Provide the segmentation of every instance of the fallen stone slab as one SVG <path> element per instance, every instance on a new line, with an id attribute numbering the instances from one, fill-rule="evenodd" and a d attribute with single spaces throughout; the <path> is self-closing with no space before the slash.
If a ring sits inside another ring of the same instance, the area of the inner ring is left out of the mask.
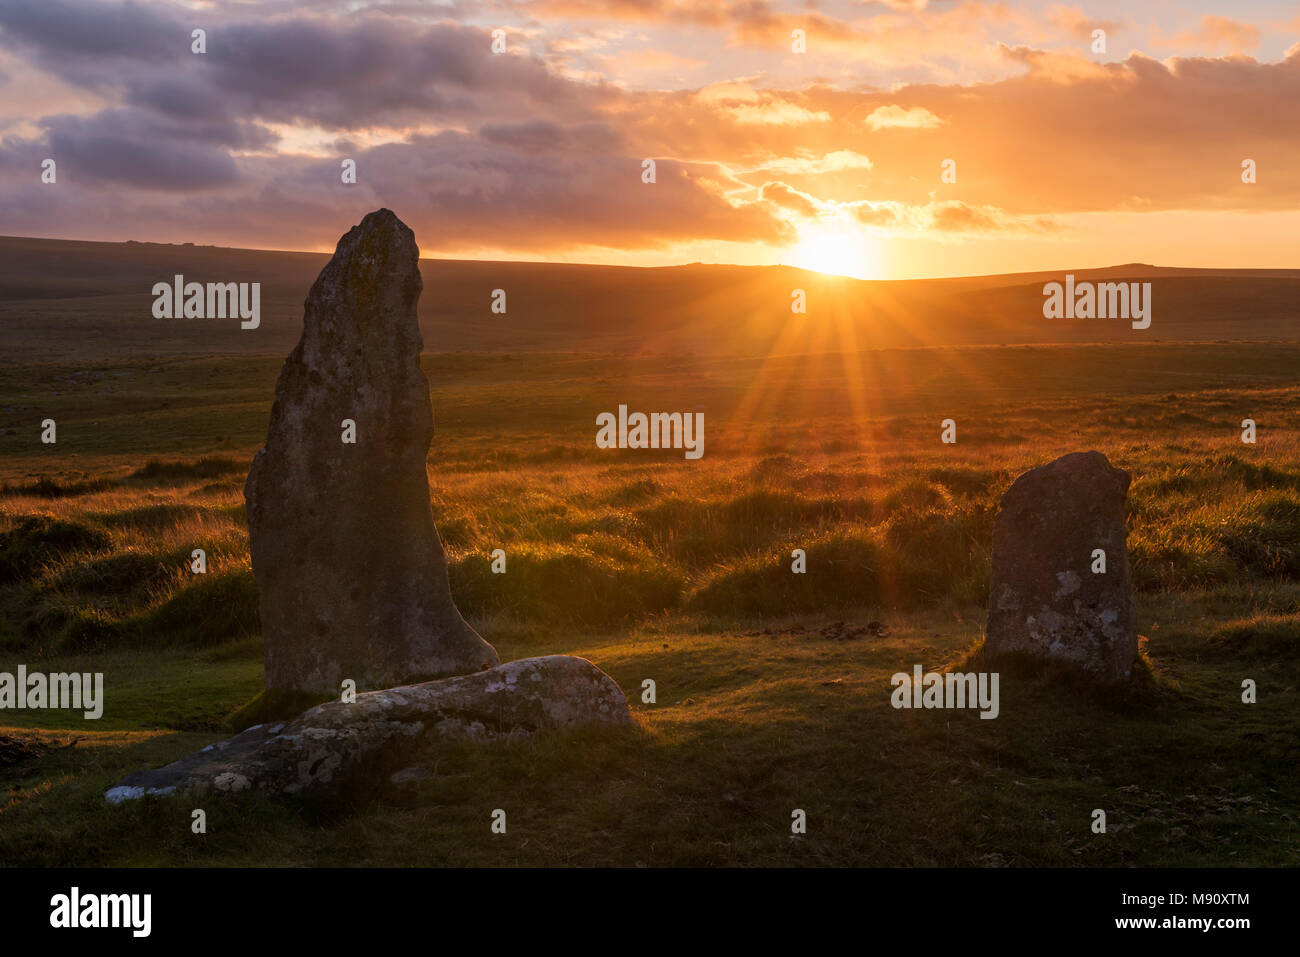
<path id="1" fill-rule="evenodd" d="M 1126 539 L 1125 501 L 1131 478 L 1127 471 L 1113 467 L 1101 452 L 1071 453 L 1022 474 L 1002 497 L 994 524 L 990 599 L 985 648 L 990 657 L 1015 653 L 1070 663 L 1101 683 L 1127 679 L 1137 658 L 1138 640 Z"/>
<path id="2" fill-rule="evenodd" d="M 104 794 L 107 801 L 114 804 L 151 795 L 255 792 L 273 795 L 325 795 L 342 790 L 370 770 L 398 761 L 407 752 L 431 740 L 451 739 L 488 741 L 552 730 L 598 725 L 633 726 L 625 696 L 613 679 L 585 658 L 557 655 L 516 660 L 479 673 L 357 694 L 354 702 L 332 701 L 310 709 L 292 721 L 256 726 L 161 768 L 133 773 Z"/>

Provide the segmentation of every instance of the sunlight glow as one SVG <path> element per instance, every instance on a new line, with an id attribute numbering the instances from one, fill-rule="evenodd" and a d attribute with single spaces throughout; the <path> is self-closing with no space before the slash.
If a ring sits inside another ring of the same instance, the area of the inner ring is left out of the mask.
<path id="1" fill-rule="evenodd" d="M 878 278 L 880 266 L 880 252 L 875 240 L 863 228 L 844 221 L 821 222 L 800 228 L 800 240 L 791 250 L 791 265 L 820 272 L 862 279 Z"/>

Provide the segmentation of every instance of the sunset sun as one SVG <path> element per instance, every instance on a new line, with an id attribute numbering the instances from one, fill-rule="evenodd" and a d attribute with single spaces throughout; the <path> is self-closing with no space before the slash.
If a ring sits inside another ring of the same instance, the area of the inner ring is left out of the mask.
<path id="1" fill-rule="evenodd" d="M 866 279 L 876 278 L 879 274 L 880 258 L 877 243 L 865 230 L 843 222 L 831 222 L 801 228 L 799 242 L 791 248 L 791 265 L 824 273 Z"/>

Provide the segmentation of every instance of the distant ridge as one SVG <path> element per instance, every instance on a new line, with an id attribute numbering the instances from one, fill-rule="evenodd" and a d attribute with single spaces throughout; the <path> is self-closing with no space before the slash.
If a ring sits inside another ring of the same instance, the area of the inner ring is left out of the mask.
<path id="1" fill-rule="evenodd" d="M 430 259 L 420 261 L 425 287 L 419 311 L 426 351 L 532 352 L 754 356 L 873 349 L 1046 343 L 1238 340 L 1300 340 L 1300 269 L 1226 269 L 1169 267 L 1138 263 L 1081 269 L 920 280 L 855 280 L 786 266 L 690 265 L 658 267 Z M 328 254 L 130 241 L 121 243 L 0 237 L 0 362 L 208 354 L 287 355 L 301 332 L 302 302 Z M 1138 333 L 1121 320 L 1047 320 L 1042 317 L 1042 283 L 1062 280 L 1068 271 L 1077 279 L 1153 281 L 1154 316 L 1151 328 Z M 262 324 L 251 332 L 223 320 L 153 319 L 151 288 L 177 274 L 198 282 L 261 282 Z M 806 316 L 791 313 L 791 292 L 804 288 L 809 306 Z M 491 313 L 491 290 L 507 290 L 507 313 Z"/>

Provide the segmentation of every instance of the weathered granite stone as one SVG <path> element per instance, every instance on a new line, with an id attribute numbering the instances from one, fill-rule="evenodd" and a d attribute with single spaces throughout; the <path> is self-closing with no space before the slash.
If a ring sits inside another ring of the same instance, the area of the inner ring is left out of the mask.
<path id="1" fill-rule="evenodd" d="M 114 804 L 148 795 L 257 792 L 266 794 L 320 796 L 336 793 L 372 772 L 398 767 L 413 750 L 451 737 L 479 741 L 506 739 L 548 730 L 597 725 L 629 727 L 633 724 L 625 697 L 614 680 L 585 658 L 558 655 L 517 660 L 479 673 L 358 694 L 354 702 L 334 701 L 312 708 L 290 722 L 257 726 L 159 769 L 136 772 L 105 793 L 106 800 Z"/>
<path id="2" fill-rule="evenodd" d="M 425 467 L 434 425 L 427 381 L 418 364 L 422 343 L 416 308 L 422 285 L 413 233 L 388 209 L 370 213 L 344 236 L 307 296 L 302 337 L 280 372 L 266 444 L 255 456 L 245 487 L 252 565 L 259 587 L 267 689 L 336 694 L 345 678 L 365 689 L 482 670 L 498 664 L 497 652 L 466 623 L 452 602 L 444 553 L 433 522 Z M 355 422 L 356 444 L 342 442 L 344 419 Z"/>
<path id="3" fill-rule="evenodd" d="M 1112 467 L 1102 453 L 1071 453 L 1021 475 L 1004 495 L 994 523 L 990 603 L 985 646 L 990 657 L 1015 652 L 1070 662 L 1102 682 L 1128 678 L 1137 655 L 1137 636 L 1126 542 L 1125 501 L 1131 478 L 1126 471 Z M 1105 552 L 1105 573 L 1092 571 L 1097 548 Z"/>

